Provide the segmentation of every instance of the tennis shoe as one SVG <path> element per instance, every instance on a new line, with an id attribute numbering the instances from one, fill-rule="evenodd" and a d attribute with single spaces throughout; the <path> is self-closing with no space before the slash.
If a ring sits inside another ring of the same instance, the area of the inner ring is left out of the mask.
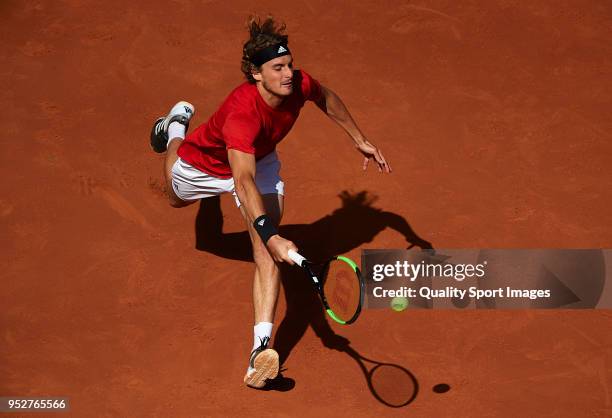
<path id="1" fill-rule="evenodd" d="M 195 109 L 193 105 L 185 101 L 181 101 L 174 105 L 167 116 L 158 118 L 155 122 L 151 131 L 150 143 L 153 150 L 157 153 L 162 153 L 167 150 L 168 136 L 168 127 L 173 122 L 177 122 L 183 124 L 187 130 L 189 122 L 195 111 Z"/>
<path id="2" fill-rule="evenodd" d="M 249 363 L 249 369 L 244 378 L 244 383 L 248 386 L 254 388 L 263 388 L 268 380 L 271 380 L 277 377 L 279 370 L 279 355 L 275 350 L 268 348 L 270 337 L 264 337 L 262 340 L 260 337 L 260 346 L 253 350 L 250 356 Z"/>

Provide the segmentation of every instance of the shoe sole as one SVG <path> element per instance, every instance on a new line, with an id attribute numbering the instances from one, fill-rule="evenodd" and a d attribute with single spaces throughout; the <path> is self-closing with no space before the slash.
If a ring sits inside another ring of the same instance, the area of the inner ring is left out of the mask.
<path id="1" fill-rule="evenodd" d="M 255 388 L 261 388 L 265 386 L 267 380 L 273 379 L 277 377 L 279 369 L 279 355 L 274 349 L 266 349 L 256 356 L 254 360 L 254 365 L 255 371 L 249 375 L 247 374 L 244 379 L 244 382 L 247 386 Z"/>

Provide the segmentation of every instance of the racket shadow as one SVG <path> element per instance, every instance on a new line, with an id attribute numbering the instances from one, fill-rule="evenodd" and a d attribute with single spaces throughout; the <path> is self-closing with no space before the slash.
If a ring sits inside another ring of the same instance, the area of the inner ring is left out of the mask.
<path id="1" fill-rule="evenodd" d="M 344 191 L 339 196 L 343 204 L 331 213 L 309 224 L 297 224 L 281 225 L 280 232 L 282 236 L 295 242 L 302 253 L 314 261 L 323 260 L 332 255 L 344 254 L 374 239 L 377 234 L 387 228 L 392 228 L 404 236 L 408 249 L 415 246 L 425 249 L 434 248 L 430 243 L 417 235 L 404 218 L 399 215 L 371 206 L 376 199 L 366 191 L 355 193 Z M 345 352 L 362 364 L 363 358 L 349 346 L 350 341 L 334 332 L 327 320 L 318 296 L 309 280 L 305 279 L 302 271 L 287 265 L 280 265 L 281 275 L 286 305 L 286 313 L 277 329 L 274 339 L 274 347 L 279 353 L 281 364 L 285 362 L 310 325 L 325 347 Z M 232 260 L 253 261 L 250 240 L 247 232 L 223 233 L 223 217 L 219 196 L 201 200 L 195 223 L 196 249 L 214 254 Z M 416 381 L 410 372 L 404 369 Z M 368 383 L 371 391 L 370 379 Z"/>
<path id="2" fill-rule="evenodd" d="M 371 393 L 378 401 L 386 406 L 394 408 L 399 408 L 407 406 L 416 399 L 419 389 L 418 379 L 406 368 L 400 365 L 392 363 L 381 362 L 364 357 L 351 347 L 347 346 L 340 349 L 346 353 L 356 361 L 364 375 L 369 389 Z M 366 366 L 365 362 L 369 363 L 373 365 L 369 370 Z"/>

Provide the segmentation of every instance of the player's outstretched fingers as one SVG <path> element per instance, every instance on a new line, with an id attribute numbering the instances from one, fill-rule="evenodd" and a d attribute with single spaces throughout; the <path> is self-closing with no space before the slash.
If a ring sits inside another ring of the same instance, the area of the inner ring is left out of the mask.
<path id="1" fill-rule="evenodd" d="M 366 157 L 364 157 L 363 165 L 362 166 L 364 171 L 368 169 L 367 168 L 369 163 L 370 158 Z"/>
<path id="2" fill-rule="evenodd" d="M 387 173 L 391 173 L 392 171 L 390 164 L 388 163 L 380 150 L 378 150 L 377 153 L 377 161 L 379 164 L 379 168 L 382 170 L 386 171 Z"/>

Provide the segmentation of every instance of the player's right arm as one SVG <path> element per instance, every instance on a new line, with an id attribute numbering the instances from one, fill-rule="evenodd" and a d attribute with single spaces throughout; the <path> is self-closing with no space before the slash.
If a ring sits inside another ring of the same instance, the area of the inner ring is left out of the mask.
<path id="1" fill-rule="evenodd" d="M 228 157 L 234 180 L 234 185 L 237 196 L 245 211 L 247 222 L 252 225 L 256 219 L 265 214 L 264 204 L 255 182 L 256 164 L 255 155 L 234 149 L 228 149 Z M 273 259 L 278 262 L 286 262 L 293 264 L 292 260 L 288 256 L 288 249 L 298 250 L 294 243 L 281 237 L 277 234 L 271 236 L 265 244 Z"/>

